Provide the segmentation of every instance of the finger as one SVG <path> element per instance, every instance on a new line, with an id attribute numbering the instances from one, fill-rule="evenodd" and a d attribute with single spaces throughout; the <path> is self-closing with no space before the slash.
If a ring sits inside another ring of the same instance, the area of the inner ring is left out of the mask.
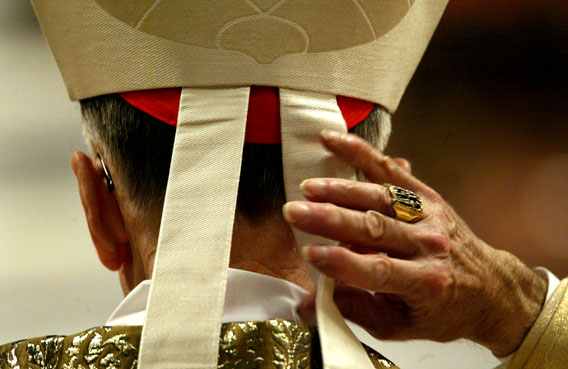
<path id="1" fill-rule="evenodd" d="M 393 158 L 393 162 L 394 160 L 401 168 L 402 169 L 406 171 L 407 173 L 412 174 L 412 167 L 411 163 L 407 160 L 403 158 Z"/>
<path id="2" fill-rule="evenodd" d="M 336 205 L 352 209 L 361 210 L 374 210 L 392 217 L 395 215 L 391 204 L 391 198 L 388 189 L 378 184 L 341 179 L 331 178 L 319 178 L 304 181 L 300 186 L 305 197 L 311 201 L 332 203 Z"/>
<path id="3" fill-rule="evenodd" d="M 416 226 L 401 222 L 375 211 L 364 212 L 343 208 L 332 204 L 303 201 L 294 201 L 286 204 L 283 209 L 284 217 L 291 225 L 303 231 L 337 241 L 353 245 L 374 247 L 377 251 L 381 251 L 403 256 L 412 256 L 418 252 L 420 242 Z"/>
<path id="4" fill-rule="evenodd" d="M 317 325 L 316 319 L 315 306 L 315 295 L 311 294 L 304 299 L 298 307 L 297 311 L 303 322 L 308 325 Z"/>
<path id="5" fill-rule="evenodd" d="M 421 267 L 417 262 L 391 258 L 384 254 L 362 255 L 338 246 L 306 246 L 302 248 L 302 256 L 321 272 L 345 285 L 357 288 L 369 290 L 380 293 L 388 293 L 406 296 L 413 293 L 415 286 L 419 284 L 422 274 Z"/>
<path id="6" fill-rule="evenodd" d="M 396 297 L 389 297 L 382 294 L 374 294 L 367 291 L 346 286 L 337 285 L 334 292 L 334 299 L 337 306 L 345 318 L 357 324 L 366 330 L 372 335 L 377 338 L 386 339 L 400 339 L 409 338 L 406 332 L 406 327 L 410 325 L 410 321 L 407 307 L 402 303 L 392 303 Z M 303 322 L 308 325 L 313 326 L 317 324 L 315 295 L 311 294 L 305 298 L 298 307 L 297 311 Z"/>
<path id="7" fill-rule="evenodd" d="M 365 329 L 372 335 L 377 338 L 384 339 L 403 339 L 408 338 L 407 328 L 412 324 L 406 309 L 403 304 L 394 304 L 391 299 L 382 294 L 373 294 L 363 290 L 347 287 L 337 287 L 334 295 L 334 299 L 343 316 L 347 319 L 357 324 Z"/>
<path id="8" fill-rule="evenodd" d="M 352 134 L 342 134 L 332 131 L 324 130 L 321 135 L 324 146 L 330 151 L 355 168 L 361 170 L 367 179 L 376 183 L 389 183 L 410 189 L 414 191 L 429 192 L 429 187 L 427 186 L 407 171 L 403 170 L 393 159 L 381 153 L 361 138 Z"/>

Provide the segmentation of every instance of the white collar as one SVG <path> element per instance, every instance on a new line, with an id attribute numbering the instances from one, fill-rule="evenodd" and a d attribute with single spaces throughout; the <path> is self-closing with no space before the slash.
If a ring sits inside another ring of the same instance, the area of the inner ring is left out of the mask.
<path id="1" fill-rule="evenodd" d="M 295 321 L 301 321 L 295 309 L 308 293 L 300 287 L 287 281 L 256 273 L 230 268 L 228 272 L 228 277 L 223 322 L 260 321 L 278 318 Z M 108 326 L 136 326 L 144 324 L 147 301 L 152 280 L 145 280 L 133 289 L 123 300 L 111 315 L 106 324 Z"/>
<path id="2" fill-rule="evenodd" d="M 234 269 L 229 269 L 225 307 L 223 321 L 254 321 L 280 318 L 295 321 L 300 321 L 295 308 L 307 293 L 301 288 L 289 282 L 263 275 Z M 362 330 L 350 324 L 356 335 L 361 341 L 372 347 L 376 347 L 380 345 L 382 353 L 404 366 L 412 366 L 430 364 L 434 367 L 437 362 L 450 360 L 457 354 L 478 365 L 490 367 L 498 362 L 489 351 L 465 341 L 458 341 L 444 344 L 421 341 L 393 342 L 375 340 Z M 128 294 L 112 314 L 106 324 L 108 326 L 141 326 L 144 322 L 146 305 L 150 287 L 152 281 L 148 280 L 142 282 Z M 546 274 L 549 280 L 549 295 L 551 295 L 558 283 L 558 279 L 545 269 L 539 268 L 540 273 Z M 407 354 L 412 351 L 412 355 Z"/>

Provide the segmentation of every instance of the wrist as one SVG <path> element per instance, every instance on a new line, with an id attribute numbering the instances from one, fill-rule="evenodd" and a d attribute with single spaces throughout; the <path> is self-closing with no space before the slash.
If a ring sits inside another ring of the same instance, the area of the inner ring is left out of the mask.
<path id="1" fill-rule="evenodd" d="M 491 275 L 488 279 L 488 286 L 491 291 L 488 294 L 487 309 L 473 340 L 489 348 L 496 357 L 504 357 L 516 352 L 541 312 L 546 299 L 548 280 L 522 263 L 518 258 L 504 251 L 496 251 L 495 263 Z"/>

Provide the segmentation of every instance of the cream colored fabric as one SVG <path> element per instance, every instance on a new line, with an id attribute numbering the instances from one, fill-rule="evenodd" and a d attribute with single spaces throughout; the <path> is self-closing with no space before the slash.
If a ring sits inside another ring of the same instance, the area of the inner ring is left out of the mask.
<path id="1" fill-rule="evenodd" d="M 212 369 L 217 366 L 218 338 L 224 303 L 228 263 L 243 147 L 249 92 L 249 88 L 222 90 L 183 89 L 180 111 L 156 261 L 146 321 L 143 332 L 139 368 L 177 369 L 188 368 Z M 346 126 L 334 96 L 287 90 L 280 90 L 284 176 L 288 201 L 302 198 L 299 188 L 300 182 L 309 177 L 331 177 L 354 178 L 354 171 L 325 150 L 319 142 L 319 132 L 325 128 L 345 132 Z M 373 369 L 372 364 L 358 340 L 350 330 L 333 302 L 333 281 L 323 277 L 318 284 L 317 311 L 325 369 Z M 296 239 L 300 245 L 313 242 L 330 242 L 295 230 Z"/>
<path id="2" fill-rule="evenodd" d="M 120 0 L 33 0 L 34 8 L 60 68 L 72 99 L 79 99 L 108 93 L 156 88 L 187 86 L 191 87 L 266 85 L 355 97 L 381 104 L 394 112 L 444 11 L 448 0 L 236 0 Z"/>
<path id="3" fill-rule="evenodd" d="M 318 177 L 338 177 L 352 179 L 356 178 L 354 170 L 324 149 L 319 140 L 321 130 L 328 129 L 345 133 L 347 129 L 335 96 L 281 89 L 280 95 L 282 131 L 283 167 L 287 201 L 304 199 L 299 186 L 304 179 Z M 372 364 L 359 341 L 348 327 L 333 301 L 334 281 L 322 275 L 319 279 L 316 301 L 316 307 L 324 367 L 328 369 L 374 369 Z M 299 247 L 309 244 L 317 244 L 330 245 L 334 242 L 293 229 Z"/>
<path id="4" fill-rule="evenodd" d="M 243 149 L 250 87 L 230 89 L 183 89 L 173 155 L 162 218 L 162 222 L 146 321 L 142 336 L 139 369 L 183 369 L 187 368 L 216 369 L 218 356 L 218 341 L 223 311 L 229 257 Z"/>
<path id="5" fill-rule="evenodd" d="M 560 283 L 551 299 L 546 304 L 542 312 L 520 348 L 507 367 L 507 369 L 565 369 L 568 365 L 568 278 Z"/>

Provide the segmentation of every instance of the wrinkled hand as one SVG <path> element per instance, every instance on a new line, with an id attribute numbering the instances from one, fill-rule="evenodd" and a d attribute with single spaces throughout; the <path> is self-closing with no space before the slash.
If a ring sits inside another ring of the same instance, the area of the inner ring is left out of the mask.
<path id="1" fill-rule="evenodd" d="M 335 299 L 344 316 L 360 325 L 377 338 L 394 340 L 421 339 L 444 341 L 467 338 L 486 346 L 498 356 L 504 356 L 516 350 L 539 314 L 546 295 L 546 281 L 509 253 L 492 248 L 477 237 L 438 193 L 416 178 L 395 160 L 383 155 L 357 136 L 324 132 L 322 136 L 322 144 L 335 155 L 363 173 L 369 182 L 358 182 L 341 179 L 322 178 L 306 180 L 301 186 L 307 201 L 290 202 L 284 206 L 285 219 L 293 226 L 310 233 L 320 235 L 340 242 L 339 246 L 312 245 L 302 248 L 306 259 L 322 272 L 338 281 Z M 423 200 L 425 218 L 414 225 L 395 220 L 389 194 L 383 183 L 390 183 L 416 192 Z M 299 312 L 305 316 L 313 312 L 313 297 L 305 302 Z"/>

